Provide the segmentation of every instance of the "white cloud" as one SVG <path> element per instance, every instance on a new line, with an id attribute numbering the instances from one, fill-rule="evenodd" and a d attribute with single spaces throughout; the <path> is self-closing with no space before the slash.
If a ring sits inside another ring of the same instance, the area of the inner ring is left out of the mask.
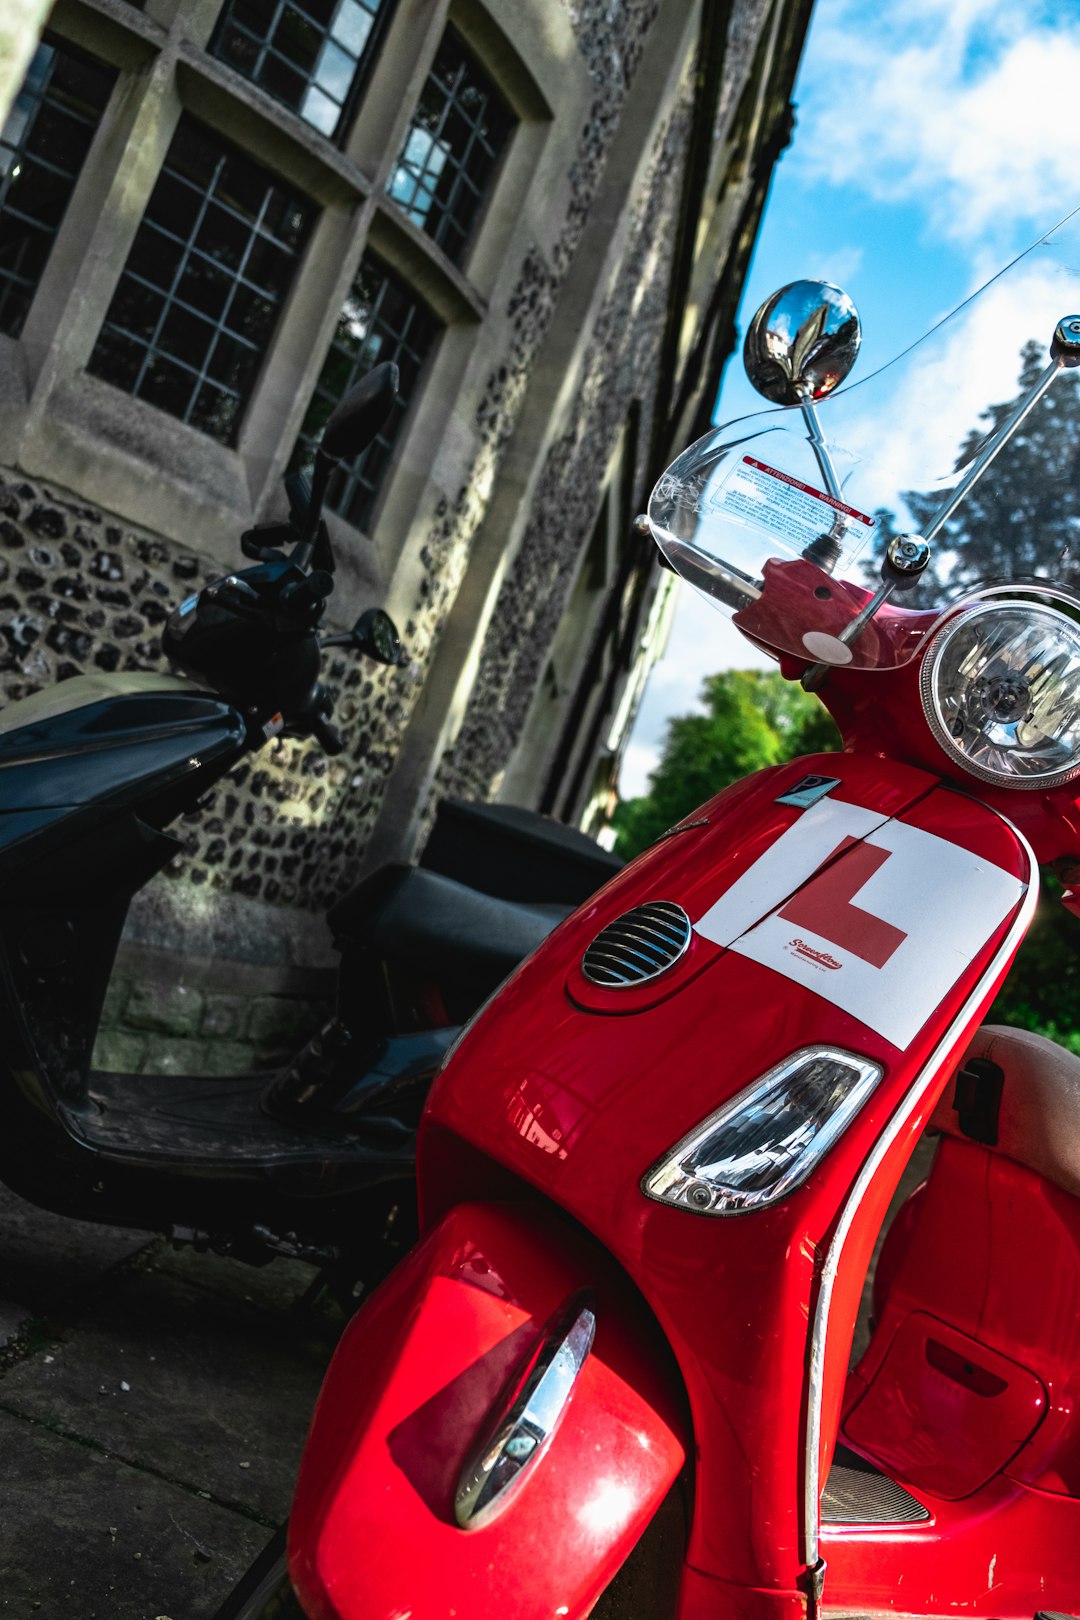
<path id="1" fill-rule="evenodd" d="M 829 250 L 826 279 L 843 288 L 856 278 L 862 267 L 865 251 L 861 245 L 847 244 L 838 244 Z"/>
<path id="2" fill-rule="evenodd" d="M 647 791 L 649 776 L 659 763 L 660 751 L 658 747 L 631 741 L 626 750 L 621 765 L 619 777 L 619 792 L 625 798 L 641 796 Z"/>
<path id="3" fill-rule="evenodd" d="M 903 7 L 886 8 L 863 0 L 822 0 L 811 37 L 816 69 L 800 97 L 799 129 L 792 160 L 806 178 L 854 186 L 879 202 L 917 201 L 943 236 L 966 241 L 979 232 L 998 233 L 1020 224 L 1053 220 L 1077 194 L 1075 85 L 1080 77 L 1080 10 L 1074 5 L 1041 14 L 1038 6 L 1006 0 L 908 0 Z"/>
<path id="4" fill-rule="evenodd" d="M 840 418 L 830 426 L 828 404 L 821 408 L 826 430 L 861 458 L 845 488 L 856 507 L 897 506 L 900 494 L 906 489 L 928 490 L 951 474 L 959 447 L 988 405 L 1010 400 L 1018 393 L 1019 352 L 1025 341 L 1034 337 L 1048 349 L 1056 321 L 1080 301 L 1060 265 L 1031 260 L 985 291 L 973 305 L 900 364 L 833 402 Z"/>

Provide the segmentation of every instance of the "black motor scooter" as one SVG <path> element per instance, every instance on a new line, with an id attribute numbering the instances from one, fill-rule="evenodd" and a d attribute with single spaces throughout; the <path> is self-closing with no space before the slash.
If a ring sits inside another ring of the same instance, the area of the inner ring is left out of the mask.
<path id="1" fill-rule="evenodd" d="M 322 648 L 347 645 L 387 665 L 403 661 L 399 638 L 387 614 L 369 609 L 349 633 L 319 637 L 334 579 L 334 560 L 321 509 L 333 466 L 362 452 L 384 421 L 397 389 L 397 367 L 382 364 L 349 393 L 327 423 L 312 476 L 287 479 L 290 521 L 249 529 L 240 544 L 253 565 L 210 584 L 175 610 L 164 628 L 163 650 L 183 676 L 133 673 L 76 677 L 0 711 L 0 988 L 5 1034 L 0 1054 L 0 1180 L 31 1202 L 82 1219 L 165 1231 L 178 1240 L 261 1263 L 279 1253 L 318 1262 L 348 1280 L 377 1281 L 411 1225 L 414 1130 L 430 1082 L 460 1024 L 588 891 L 610 875 L 603 852 L 585 864 L 585 890 L 554 904 L 524 904 L 496 882 L 487 893 L 431 868 L 388 866 L 355 887 L 327 915 L 341 955 L 336 1016 L 282 1071 L 213 1079 L 106 1073 L 90 1067 L 103 1001 L 130 899 L 181 847 L 167 825 L 193 808 L 240 759 L 281 733 L 313 737 L 331 755 L 343 748 L 319 674 Z"/>

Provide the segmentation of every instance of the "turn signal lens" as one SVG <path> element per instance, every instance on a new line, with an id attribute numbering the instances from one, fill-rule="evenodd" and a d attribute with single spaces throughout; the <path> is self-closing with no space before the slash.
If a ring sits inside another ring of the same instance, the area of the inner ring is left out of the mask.
<path id="1" fill-rule="evenodd" d="M 818 1165 L 879 1082 L 884 1071 L 880 1065 L 846 1051 L 819 1046 L 799 1050 L 734 1097 L 679 1142 L 642 1180 L 642 1190 L 651 1198 L 699 1214 L 718 1216 L 743 1214 L 779 1203 L 803 1183 Z"/>

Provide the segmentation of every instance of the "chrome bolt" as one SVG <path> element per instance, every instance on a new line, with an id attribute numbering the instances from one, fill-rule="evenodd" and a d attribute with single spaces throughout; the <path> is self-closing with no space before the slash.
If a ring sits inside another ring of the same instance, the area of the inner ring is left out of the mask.
<path id="1" fill-rule="evenodd" d="M 892 566 L 903 574 L 914 574 L 922 571 L 929 561 L 930 551 L 927 542 L 919 535 L 901 535 L 893 538 L 889 543 L 887 550 L 887 557 Z"/>

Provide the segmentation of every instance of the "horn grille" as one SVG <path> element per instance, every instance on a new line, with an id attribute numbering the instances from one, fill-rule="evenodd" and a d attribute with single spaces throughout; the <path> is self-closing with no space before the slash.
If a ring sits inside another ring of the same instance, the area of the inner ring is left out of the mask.
<path id="1" fill-rule="evenodd" d="M 682 907 L 672 901 L 647 902 L 632 909 L 608 925 L 595 937 L 582 958 L 582 972 L 591 983 L 606 988 L 629 988 L 653 979 L 676 963 L 689 947 L 692 929 L 689 917 Z"/>

